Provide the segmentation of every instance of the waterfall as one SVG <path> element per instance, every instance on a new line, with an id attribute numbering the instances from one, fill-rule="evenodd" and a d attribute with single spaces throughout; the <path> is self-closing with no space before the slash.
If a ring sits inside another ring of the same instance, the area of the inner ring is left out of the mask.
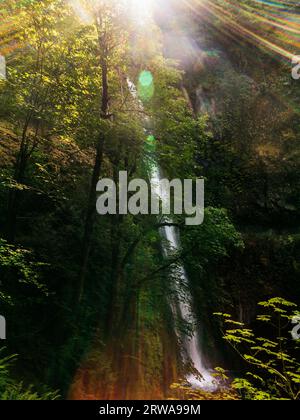
<path id="1" fill-rule="evenodd" d="M 171 307 L 175 323 L 180 319 L 187 323 L 191 323 L 196 326 L 191 337 L 186 334 L 182 338 L 180 333 L 176 331 L 177 339 L 183 343 L 181 354 L 183 361 L 187 362 L 191 362 L 198 373 L 191 373 L 186 379 L 189 384 L 193 387 L 212 391 L 217 388 L 216 381 L 212 375 L 210 370 L 206 368 L 203 362 L 199 346 L 200 340 L 199 332 L 192 308 L 193 301 L 187 275 L 183 265 L 176 268 L 176 280 L 174 284 L 174 291 L 178 302 L 178 306 L 171 303 Z M 164 226 L 160 230 L 163 241 L 163 252 L 166 259 L 174 254 L 179 251 L 180 247 L 179 233 L 177 228 L 173 224 L 169 217 L 170 225 Z M 163 203 L 171 198 L 160 182 L 162 178 L 160 170 L 155 159 L 148 157 L 149 174 L 152 194 L 157 195 Z M 139 108 L 144 110 L 142 102 L 138 98 L 137 90 L 135 85 L 128 77 L 127 83 L 130 93 L 137 102 Z M 145 134 L 152 134 L 148 132 L 149 118 L 144 116 L 144 128 Z M 184 295 L 184 302 L 181 296 Z M 181 292 L 184 288 L 184 293 Z"/>
<path id="2" fill-rule="evenodd" d="M 182 337 L 180 333 L 176 331 L 178 339 L 182 342 L 182 347 L 181 356 L 185 362 L 192 362 L 194 367 L 199 374 L 195 373 L 189 374 L 186 380 L 193 387 L 208 390 L 214 390 L 216 387 L 216 382 L 209 369 L 206 368 L 202 359 L 200 345 L 200 338 L 196 320 L 193 314 L 192 305 L 193 300 L 191 295 L 189 281 L 185 269 L 183 265 L 179 265 L 176 269 L 175 281 L 173 285 L 176 298 L 178 305 L 171 304 L 171 307 L 175 323 L 180 319 L 187 323 L 191 323 L 196 326 L 193 332 L 192 336 L 186 334 Z M 163 252 L 165 257 L 169 258 L 180 250 L 180 240 L 178 228 L 170 223 L 173 221 L 169 218 L 167 221 L 171 224 L 160 228 L 161 235 L 163 239 Z M 150 175 L 151 181 L 152 192 L 160 197 L 161 201 L 169 200 L 169 194 L 164 190 L 164 186 L 160 182 L 161 178 L 161 172 L 156 163 L 152 162 Z"/>

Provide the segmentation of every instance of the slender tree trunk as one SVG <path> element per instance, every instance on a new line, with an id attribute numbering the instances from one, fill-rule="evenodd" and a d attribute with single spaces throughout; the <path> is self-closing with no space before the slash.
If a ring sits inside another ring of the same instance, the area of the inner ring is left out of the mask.
<path id="1" fill-rule="evenodd" d="M 123 268 L 121 262 L 121 240 L 120 227 L 122 222 L 123 216 L 118 214 L 111 216 L 111 275 L 110 280 L 109 303 L 107 313 L 107 320 L 106 324 L 107 334 L 110 337 L 119 325 L 119 319 L 121 315 L 121 304 L 120 300 L 121 294 L 121 286 L 123 278 Z M 115 162 L 114 167 L 114 180 L 117 186 L 118 182 L 118 174 L 119 162 Z"/>
<path id="2" fill-rule="evenodd" d="M 86 276 L 88 267 L 88 263 L 91 249 L 91 244 L 95 221 L 96 209 L 96 187 L 101 175 L 105 140 L 105 134 L 101 131 L 96 148 L 96 156 L 90 186 L 90 190 L 88 199 L 86 216 L 84 226 L 84 230 L 82 246 L 82 260 L 79 278 L 78 297 L 76 301 L 81 302 L 84 292 Z M 100 115 L 103 120 L 107 120 L 109 116 L 108 112 L 109 108 L 108 70 L 107 63 L 107 58 L 105 53 L 106 49 L 101 36 L 99 36 L 99 43 L 100 51 L 103 52 L 103 56 L 100 61 L 100 64 L 102 76 L 102 90 L 101 111 Z"/>
<path id="3" fill-rule="evenodd" d="M 95 221 L 96 193 L 96 187 L 100 177 L 102 167 L 103 159 L 103 152 L 105 140 L 104 136 L 101 134 L 98 142 L 98 146 L 96 151 L 96 155 L 90 187 L 85 223 L 84 227 L 83 244 L 82 262 L 80 274 L 80 278 L 78 296 L 78 300 L 81 301 L 84 291 L 85 279 L 87 271 L 88 263 L 91 247 L 91 240 Z"/>
<path id="4" fill-rule="evenodd" d="M 25 122 L 22 135 L 19 151 L 16 162 L 14 174 L 14 180 L 16 184 L 20 184 L 24 182 L 24 180 L 28 158 L 28 140 L 27 135 L 30 119 L 30 117 L 28 117 Z M 20 197 L 20 191 L 16 189 L 10 189 L 8 200 L 7 219 L 7 238 L 9 242 L 13 243 L 15 240 L 16 231 L 16 227 L 18 208 Z"/>
<path id="5" fill-rule="evenodd" d="M 28 137 L 28 131 L 33 119 L 34 112 L 33 110 L 41 99 L 41 93 L 39 88 L 39 84 L 42 79 L 44 71 L 44 56 L 42 52 L 42 46 L 41 44 L 37 52 L 36 63 L 36 71 L 39 72 L 31 89 L 31 93 L 29 103 L 32 108 L 27 114 L 25 120 L 23 128 L 20 146 L 14 173 L 14 181 L 18 184 L 22 184 L 24 181 L 27 164 L 30 157 L 36 146 L 40 124 L 37 123 L 34 142 L 31 150 L 29 150 L 30 140 Z M 10 242 L 14 242 L 15 240 L 18 209 L 20 198 L 21 190 L 11 189 L 9 193 L 8 202 L 7 233 L 7 237 Z M 45 101 L 48 95 L 48 90 L 43 100 Z"/>

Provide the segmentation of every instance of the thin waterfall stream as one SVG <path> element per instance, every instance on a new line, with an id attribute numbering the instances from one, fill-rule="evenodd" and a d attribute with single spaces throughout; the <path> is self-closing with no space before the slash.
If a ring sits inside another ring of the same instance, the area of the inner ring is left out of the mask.
<path id="1" fill-rule="evenodd" d="M 181 320 L 189 324 L 195 326 L 191 335 L 185 334 L 183 335 L 176 331 L 177 338 L 182 344 L 181 356 L 185 362 L 192 362 L 193 366 L 197 371 L 194 373 L 190 373 L 186 379 L 191 386 L 197 388 L 202 388 L 208 390 L 214 390 L 216 387 L 216 381 L 212 375 L 210 370 L 205 366 L 202 357 L 200 343 L 200 337 L 192 307 L 193 301 L 188 278 L 184 265 L 180 264 L 176 268 L 174 275 L 175 280 L 173 284 L 175 296 L 178 303 L 177 305 L 170 303 L 175 323 Z M 172 224 L 172 219 L 169 217 L 167 221 L 169 224 L 160 228 L 163 251 L 165 258 L 169 258 L 176 254 L 180 251 L 180 235 L 178 227 Z M 159 196 L 160 200 L 163 202 L 170 199 L 168 191 L 164 190 L 164 185 L 160 182 L 162 178 L 160 170 L 156 162 L 152 160 L 150 179 L 153 193 Z"/>
<path id="2" fill-rule="evenodd" d="M 202 352 L 200 345 L 200 336 L 195 317 L 192 308 L 193 301 L 188 278 L 185 267 L 181 264 L 176 267 L 175 281 L 173 285 L 176 298 L 178 304 L 170 303 L 175 325 L 181 320 L 188 324 L 192 324 L 194 327 L 192 334 L 181 334 L 176 329 L 176 333 L 179 343 L 182 343 L 181 348 L 181 356 L 184 362 L 192 362 L 195 372 L 188 375 L 186 379 L 189 384 L 193 387 L 209 390 L 213 390 L 217 388 L 216 380 L 212 375 L 210 369 L 206 367 L 203 361 Z M 172 219 L 169 215 L 167 225 L 160 228 L 160 232 L 162 239 L 162 245 L 164 257 L 169 258 L 180 251 L 180 234 L 178 228 L 172 224 Z M 160 169 L 154 156 L 148 158 L 149 175 L 152 193 L 158 196 L 163 203 L 170 199 L 169 192 L 165 190 L 165 186 L 160 182 L 162 178 Z M 139 100 L 137 90 L 135 84 L 129 79 L 127 79 L 128 87 L 132 95 L 136 100 L 140 109 L 144 110 L 143 103 Z M 145 123 L 144 131 L 150 135 L 149 128 L 149 117 L 144 117 Z"/>

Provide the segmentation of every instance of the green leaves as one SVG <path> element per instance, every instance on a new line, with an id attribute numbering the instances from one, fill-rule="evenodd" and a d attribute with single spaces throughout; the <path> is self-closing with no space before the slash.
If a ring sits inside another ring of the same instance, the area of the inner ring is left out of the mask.
<path id="1" fill-rule="evenodd" d="M 10 374 L 10 370 L 11 366 L 17 359 L 17 355 L 12 355 L 0 358 L 0 400 L 55 400 L 59 398 L 59 395 L 57 391 L 51 391 L 47 390 L 43 392 L 39 393 L 35 391 L 33 385 L 29 385 L 29 387 L 24 386 L 22 382 L 18 383 L 13 378 Z M 0 354 L 4 352 L 5 348 L 0 348 Z"/>
<path id="2" fill-rule="evenodd" d="M 276 297 L 263 302 L 258 303 L 258 305 L 266 308 L 270 308 L 274 309 L 275 312 L 282 313 L 287 313 L 281 307 L 289 308 L 294 307 L 294 308 L 298 306 L 297 305 L 282 298 L 280 298 Z"/>
<path id="3" fill-rule="evenodd" d="M 41 293 L 47 296 L 48 292 L 46 286 L 40 282 L 40 277 L 39 272 L 41 268 L 46 266 L 46 264 L 39 262 L 33 262 L 31 259 L 32 256 L 30 251 L 10 245 L 4 240 L 0 238 L 0 269 L 2 284 L 2 290 L 4 287 L 4 291 L 0 293 L 0 299 L 9 304 L 14 304 L 14 298 L 7 292 L 5 290 L 12 290 L 12 284 L 7 283 L 7 279 L 10 278 L 12 273 L 18 283 L 33 287 Z"/>
<path id="4" fill-rule="evenodd" d="M 235 324 L 230 315 L 217 313 L 217 316 L 223 318 L 223 324 L 226 328 L 223 333 L 223 337 L 237 352 L 244 361 L 251 366 L 253 370 L 247 373 L 249 380 L 243 379 L 235 379 L 232 384 L 233 388 L 242 392 L 245 397 L 251 399 L 298 399 L 300 396 L 299 379 L 300 381 L 300 364 L 296 356 L 299 355 L 299 349 L 296 344 L 296 340 L 292 340 L 289 329 L 289 323 L 295 313 L 290 310 L 296 309 L 297 305 L 282 298 L 276 297 L 259 303 L 260 307 L 264 308 L 267 312 L 257 317 L 257 321 L 268 325 L 270 330 L 270 337 L 263 337 L 257 336 L 253 330 L 248 328 L 241 323 L 237 323 L 242 328 L 234 329 L 227 329 L 228 324 Z"/>

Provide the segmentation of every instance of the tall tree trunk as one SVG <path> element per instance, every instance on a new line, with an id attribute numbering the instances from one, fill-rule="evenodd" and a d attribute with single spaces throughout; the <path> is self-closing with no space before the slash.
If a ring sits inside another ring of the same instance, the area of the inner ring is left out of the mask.
<path id="1" fill-rule="evenodd" d="M 20 184 L 24 182 L 24 180 L 28 158 L 28 140 L 27 135 L 30 119 L 30 117 L 28 117 L 25 122 L 22 135 L 20 146 L 16 162 L 13 179 L 16 184 Z M 7 217 L 7 238 L 9 242 L 13 243 L 15 240 L 16 231 L 16 227 L 18 208 L 20 197 L 20 190 L 16 189 L 10 189 L 8 200 Z"/>
<path id="2" fill-rule="evenodd" d="M 107 314 L 106 331 L 108 336 L 114 335 L 113 333 L 118 326 L 118 322 L 120 315 L 120 286 L 122 282 L 122 271 L 120 261 L 120 246 L 119 227 L 119 223 L 118 216 L 114 216 L 114 220 L 112 222 L 112 232 L 111 234 L 112 238 L 111 261 L 111 274 L 110 279 L 109 298 L 109 302 L 107 310 Z"/>
<path id="3" fill-rule="evenodd" d="M 88 263 L 91 247 L 91 242 L 95 220 L 96 196 L 96 187 L 100 177 L 102 166 L 103 158 L 103 154 L 105 139 L 103 134 L 101 133 L 98 143 L 96 152 L 96 156 L 93 171 L 90 187 L 89 197 L 88 199 L 87 210 L 84 228 L 83 242 L 82 251 L 82 263 L 81 267 L 79 283 L 78 300 L 81 301 L 84 291 L 85 279 L 87 271 Z"/>
<path id="4" fill-rule="evenodd" d="M 82 261 L 80 271 L 78 293 L 77 301 L 80 302 L 83 297 L 88 264 L 91 248 L 91 242 L 94 228 L 96 211 L 96 187 L 101 175 L 105 140 L 105 134 L 101 131 L 96 148 L 96 154 L 90 186 L 90 190 L 88 199 L 83 238 L 82 247 Z M 108 71 L 106 54 L 100 59 L 100 64 L 102 76 L 102 90 L 101 111 L 100 115 L 103 120 L 107 120 L 109 117 L 109 100 L 108 77 Z M 104 53 L 106 49 L 100 36 L 99 37 L 99 41 L 100 51 Z"/>
<path id="5" fill-rule="evenodd" d="M 107 312 L 106 330 L 107 336 L 112 336 L 118 327 L 121 314 L 120 302 L 121 294 L 121 287 L 123 276 L 123 272 L 120 255 L 121 251 L 121 243 L 120 226 L 122 222 L 123 216 L 118 214 L 111 216 L 111 274 L 110 278 L 109 301 Z M 116 162 L 114 166 L 114 180 L 117 186 L 118 182 L 118 162 Z"/>

